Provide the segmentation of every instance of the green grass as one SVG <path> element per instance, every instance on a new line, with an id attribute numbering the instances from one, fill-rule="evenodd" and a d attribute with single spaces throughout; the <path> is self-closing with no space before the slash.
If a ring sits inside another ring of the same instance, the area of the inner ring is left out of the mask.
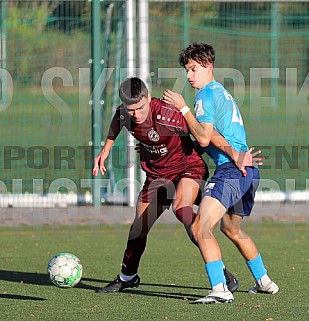
<path id="1" fill-rule="evenodd" d="M 234 304 L 218 305 L 190 305 L 190 301 L 207 294 L 209 287 L 202 260 L 198 251 L 188 240 L 180 225 L 157 225 L 150 234 L 147 248 L 140 265 L 141 284 L 137 289 L 115 294 L 96 294 L 94 290 L 114 277 L 119 271 L 128 231 L 128 226 L 73 226 L 0 228 L 1 255 L 0 260 L 0 310 L 1 320 L 131 320 L 242 320 L 253 321 L 258 320 L 279 321 L 306 320 L 309 307 L 307 296 L 307 285 L 309 273 L 308 235 L 309 225 L 279 224 L 262 222 L 246 225 L 246 230 L 255 240 L 262 254 L 270 276 L 280 285 L 280 292 L 276 295 L 250 295 L 245 292 L 253 283 L 253 279 L 240 255 L 231 243 L 218 234 L 224 255 L 226 266 L 240 279 L 240 289 L 235 295 Z M 66 251 L 74 253 L 81 259 L 84 270 L 83 279 L 77 287 L 69 289 L 61 289 L 47 283 L 46 266 L 51 256 L 60 251 Z"/>

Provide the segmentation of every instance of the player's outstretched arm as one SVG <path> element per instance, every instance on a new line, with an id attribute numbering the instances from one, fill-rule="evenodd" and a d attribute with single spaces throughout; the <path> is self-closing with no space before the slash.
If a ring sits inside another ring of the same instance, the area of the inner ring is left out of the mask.
<path id="1" fill-rule="evenodd" d="M 104 164 L 105 161 L 109 155 L 111 149 L 121 129 L 121 127 L 119 123 L 118 116 L 115 114 L 111 122 L 111 123 L 108 135 L 104 145 L 101 151 L 94 159 L 94 163 L 92 173 L 93 176 L 97 176 L 99 171 L 100 171 L 103 176 L 107 172 L 106 168 Z"/>
<path id="2" fill-rule="evenodd" d="M 103 176 L 106 172 L 107 171 L 105 166 L 104 163 L 107 158 L 109 155 L 111 149 L 114 142 L 115 141 L 108 138 L 106 141 L 104 146 L 100 153 L 94 158 L 94 164 L 93 168 L 92 173 L 93 176 L 97 176 L 98 172 L 100 171 Z"/>

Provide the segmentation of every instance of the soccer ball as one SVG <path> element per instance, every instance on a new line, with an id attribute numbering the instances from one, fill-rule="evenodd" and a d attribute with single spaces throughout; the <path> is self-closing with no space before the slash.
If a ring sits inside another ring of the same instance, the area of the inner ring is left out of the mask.
<path id="1" fill-rule="evenodd" d="M 80 260 L 74 255 L 70 253 L 58 253 L 49 260 L 48 264 L 47 269 L 51 282 L 58 287 L 67 288 L 76 286 L 80 282 L 82 275 L 82 266 Z"/>

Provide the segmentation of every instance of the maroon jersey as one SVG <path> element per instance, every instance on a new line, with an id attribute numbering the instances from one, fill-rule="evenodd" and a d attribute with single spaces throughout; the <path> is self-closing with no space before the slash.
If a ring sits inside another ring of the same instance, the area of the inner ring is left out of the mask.
<path id="1" fill-rule="evenodd" d="M 197 167 L 204 168 L 206 173 L 207 168 L 205 163 L 193 148 L 193 145 L 185 119 L 179 110 L 161 100 L 153 97 L 150 103 L 150 110 L 146 121 L 142 124 L 136 124 L 130 117 L 122 105 L 118 107 L 112 121 L 111 128 L 108 137 L 114 140 L 118 135 L 122 127 L 126 127 L 131 134 L 139 141 L 141 146 L 140 151 L 140 161 L 142 169 L 146 172 L 148 176 L 155 178 L 167 178 L 172 175 L 185 172 L 188 168 Z"/>

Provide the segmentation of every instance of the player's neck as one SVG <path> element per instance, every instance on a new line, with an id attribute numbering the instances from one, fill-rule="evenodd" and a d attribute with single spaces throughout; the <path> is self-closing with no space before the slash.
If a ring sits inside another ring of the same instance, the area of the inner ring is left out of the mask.
<path id="1" fill-rule="evenodd" d="M 205 82 L 204 82 L 202 87 L 201 88 L 197 88 L 199 89 L 203 88 L 210 84 L 211 82 L 215 81 L 213 74 L 212 76 L 208 77 L 207 78 Z"/>

